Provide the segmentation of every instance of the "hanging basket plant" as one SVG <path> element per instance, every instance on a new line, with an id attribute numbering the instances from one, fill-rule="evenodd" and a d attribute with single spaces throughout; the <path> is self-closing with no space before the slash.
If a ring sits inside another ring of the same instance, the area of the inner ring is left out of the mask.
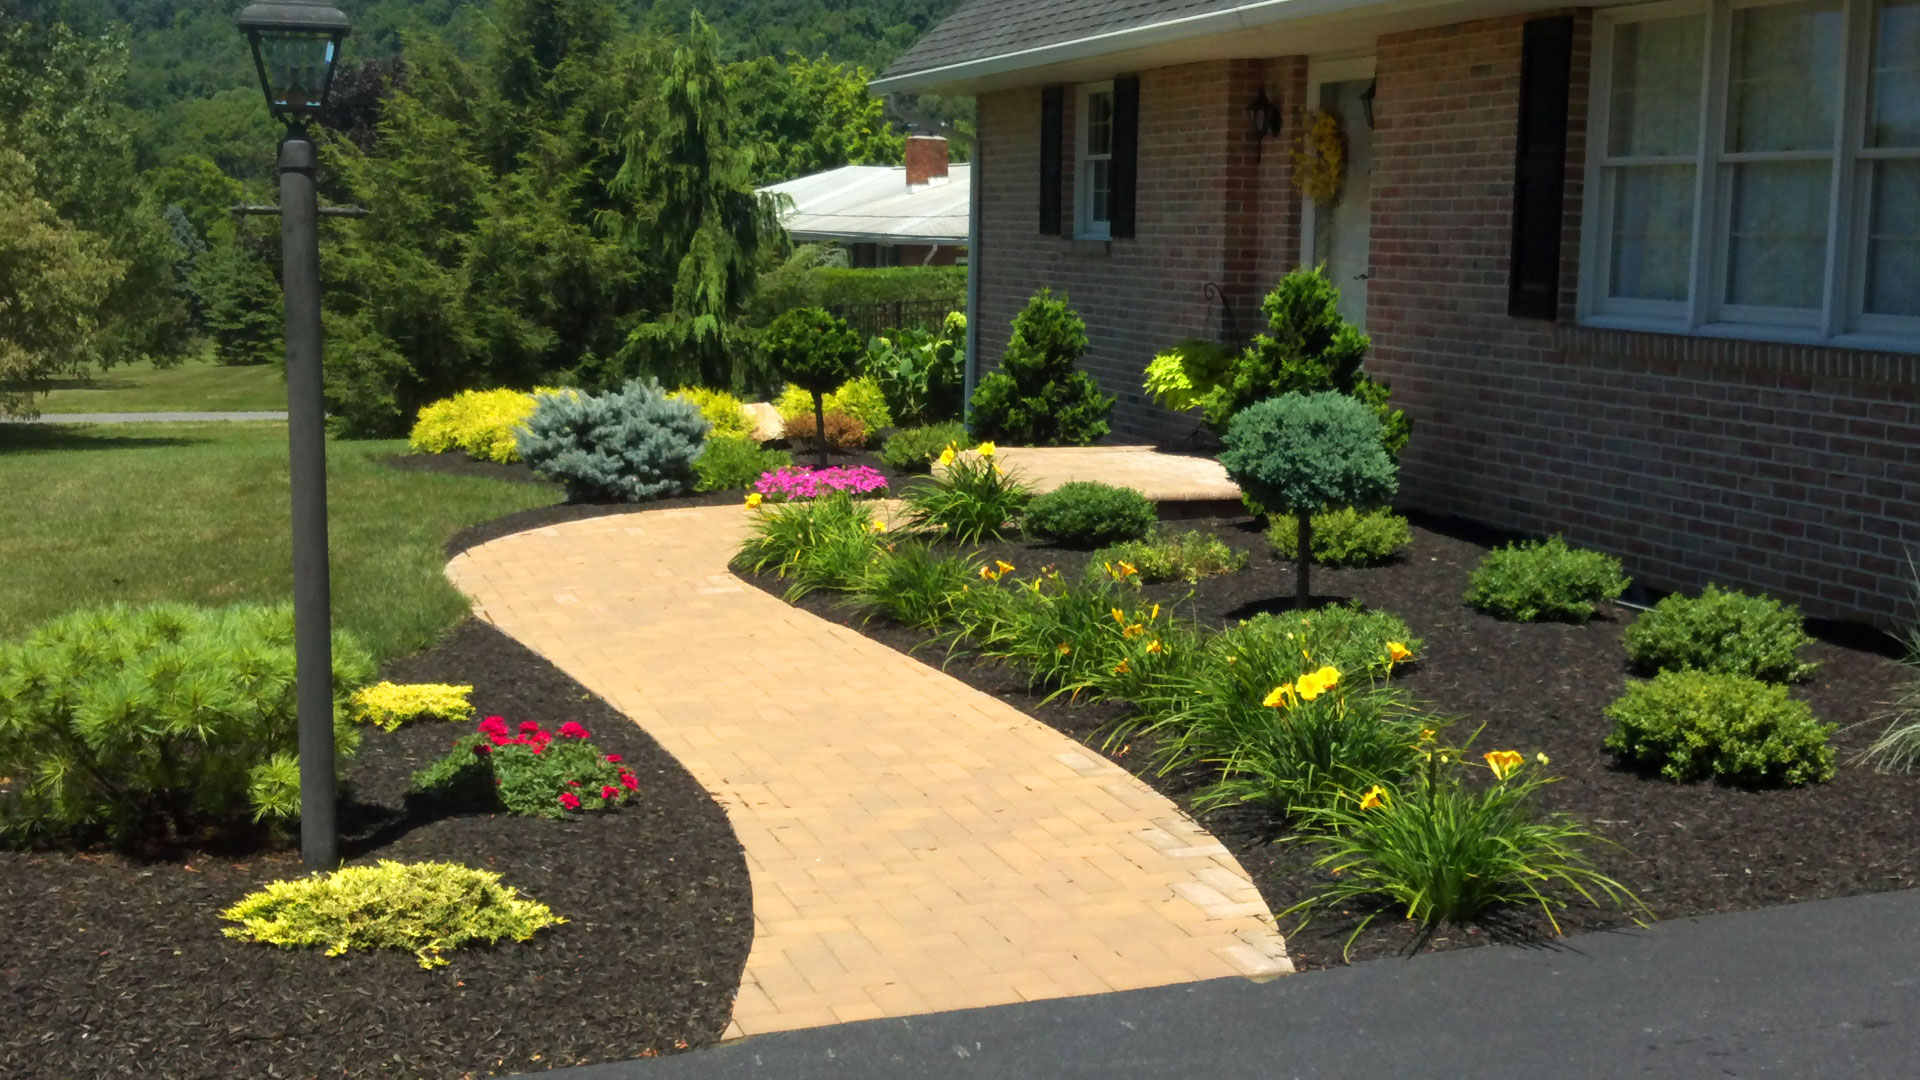
<path id="1" fill-rule="evenodd" d="M 1293 176 L 1296 186 L 1316 205 L 1327 206 L 1337 201 L 1343 183 L 1346 160 L 1346 143 L 1344 131 L 1338 117 L 1323 109 L 1313 108 L 1306 111 L 1292 152 Z"/>

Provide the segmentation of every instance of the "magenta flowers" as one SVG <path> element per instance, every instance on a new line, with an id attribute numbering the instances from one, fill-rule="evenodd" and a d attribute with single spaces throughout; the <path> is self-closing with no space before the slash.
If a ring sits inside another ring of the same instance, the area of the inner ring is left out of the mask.
<path id="1" fill-rule="evenodd" d="M 889 487 L 885 476 L 870 466 L 834 466 L 823 468 L 804 466 L 791 466 L 764 473 L 755 484 L 755 490 L 763 496 L 781 501 L 812 499 L 834 491 L 844 491 L 856 496 L 884 493 Z"/>

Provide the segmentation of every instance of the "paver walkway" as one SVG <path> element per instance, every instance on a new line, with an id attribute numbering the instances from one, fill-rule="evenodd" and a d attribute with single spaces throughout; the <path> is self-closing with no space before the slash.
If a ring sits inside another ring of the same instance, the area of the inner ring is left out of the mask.
<path id="1" fill-rule="evenodd" d="M 1243 975 L 1267 976 L 1292 970 L 1267 909 L 1235 859 L 1170 801 L 1069 738 L 924 663 L 791 606 L 733 577 L 725 567 L 747 523 L 740 507 L 655 510 L 572 522 L 509 536 L 461 553 L 447 570 L 482 616 L 552 661 L 641 724 L 723 803 L 744 846 L 754 892 L 755 936 L 729 1034 L 735 1035 Z"/>

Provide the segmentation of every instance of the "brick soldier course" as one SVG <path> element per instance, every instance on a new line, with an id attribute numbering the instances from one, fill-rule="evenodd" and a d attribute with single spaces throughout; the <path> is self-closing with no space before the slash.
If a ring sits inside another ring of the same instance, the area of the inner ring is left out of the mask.
<path id="1" fill-rule="evenodd" d="M 754 892 L 755 934 L 729 1036 L 1241 975 L 1272 976 L 1292 970 L 1270 914 L 1236 859 L 1174 804 L 1081 744 L 922 662 L 782 602 L 727 572 L 748 520 L 741 507 L 644 511 L 550 526 L 493 541 L 455 557 L 447 572 L 484 617 L 620 708 L 678 758 L 725 808 L 744 847 Z"/>

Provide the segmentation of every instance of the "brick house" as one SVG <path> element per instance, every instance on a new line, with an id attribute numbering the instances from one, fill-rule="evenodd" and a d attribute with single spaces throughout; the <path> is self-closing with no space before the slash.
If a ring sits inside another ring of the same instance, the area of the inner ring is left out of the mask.
<path id="1" fill-rule="evenodd" d="M 978 107 L 972 291 L 977 357 L 990 364 L 1004 350 L 1010 318 L 1041 285 L 1064 291 L 1089 324 L 1089 369 L 1118 400 L 1116 434 L 1173 443 L 1196 427 L 1143 399 L 1140 374 L 1155 350 L 1189 336 L 1241 339 L 1262 328 L 1259 299 L 1289 269 L 1323 263 L 1374 346 L 1367 362 L 1416 424 L 1403 460 L 1402 504 L 1612 551 L 1652 587 L 1696 589 L 1711 580 L 1792 598 L 1810 614 L 1894 625 L 1908 616 L 1907 554 L 1920 537 L 1920 4 L 1914 0 L 1680 1 L 1588 9 L 1473 0 L 1418 5 L 1386 0 L 1066 0 L 1042 6 L 970 0 L 875 80 L 874 91 L 975 95 Z M 1294 188 L 1290 151 L 1308 106 L 1336 115 L 1346 134 L 1348 167 L 1337 200 L 1317 206 Z"/>

